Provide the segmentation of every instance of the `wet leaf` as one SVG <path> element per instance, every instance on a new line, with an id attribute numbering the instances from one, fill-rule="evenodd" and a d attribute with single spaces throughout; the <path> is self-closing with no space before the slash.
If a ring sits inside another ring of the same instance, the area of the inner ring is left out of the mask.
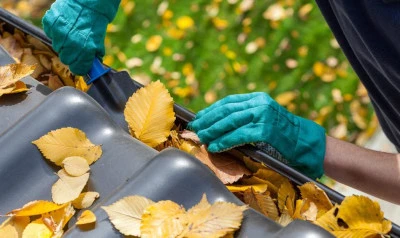
<path id="1" fill-rule="evenodd" d="M 46 159 L 48 159 L 53 162 L 57 165 L 61 166 L 64 159 L 68 157 L 75 156 L 80 156 L 86 159 L 89 165 L 96 161 L 102 155 L 102 150 L 100 145 L 94 145 L 86 136 L 84 132 L 80 130 L 75 128 L 68 127 L 51 131 L 37 140 L 31 142 L 36 145 L 42 153 Z"/>
<path id="2" fill-rule="evenodd" d="M 115 227 L 118 230 L 124 235 L 141 236 L 140 227 L 142 219 L 142 215 L 145 209 L 150 205 L 154 204 L 154 202 L 144 197 L 140 196 L 128 196 L 116 202 L 111 205 L 102 207 L 108 215 L 111 222 Z"/>
<path id="3" fill-rule="evenodd" d="M 71 176 L 63 169 L 60 169 L 57 174 L 59 176 L 59 180 L 53 185 L 51 190 L 52 192 L 52 198 L 55 203 L 60 204 L 66 203 L 74 200 L 79 197 L 81 192 L 85 186 L 89 178 L 89 172 L 77 177 Z"/>
<path id="4" fill-rule="evenodd" d="M 156 81 L 140 89 L 129 98 L 124 111 L 125 118 L 132 132 L 133 136 L 150 146 L 154 147 L 166 140 L 175 121 L 175 114 L 173 110 L 173 100 L 164 85 L 158 81 Z"/>

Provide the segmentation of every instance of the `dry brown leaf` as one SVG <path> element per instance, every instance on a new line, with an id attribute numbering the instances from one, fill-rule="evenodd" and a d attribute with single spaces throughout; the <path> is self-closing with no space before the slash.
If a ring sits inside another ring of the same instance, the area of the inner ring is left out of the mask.
<path id="1" fill-rule="evenodd" d="M 78 198 L 75 199 L 72 203 L 73 206 L 77 209 L 82 209 L 90 207 L 94 202 L 95 199 L 99 198 L 99 196 L 100 196 L 98 192 L 83 192 L 85 193 L 81 193 Z"/>
<path id="2" fill-rule="evenodd" d="M 41 218 L 38 219 L 32 222 L 27 225 L 23 232 L 22 238 L 51 238 L 53 235 L 53 231 L 51 230 L 46 226 Z"/>
<path id="3" fill-rule="evenodd" d="M 24 64 L 8 64 L 10 65 L 0 66 L 0 89 L 3 89 L 8 87 L 14 84 L 23 78 L 33 73 L 36 66 L 32 66 Z"/>
<path id="4" fill-rule="evenodd" d="M 63 208 L 67 204 L 63 204 L 59 205 L 54 203 L 50 201 L 38 200 L 34 201 L 33 201 L 26 204 L 21 208 L 13 210 L 12 211 L 7 213 L 6 215 L 15 216 L 31 216 L 43 214 Z"/>
<path id="5" fill-rule="evenodd" d="M 145 209 L 151 205 L 155 203 L 151 200 L 141 196 L 129 196 L 123 198 L 116 202 L 111 205 L 102 207 L 108 215 L 111 222 L 115 227 L 118 230 L 123 234 L 129 236 L 141 236 L 140 228 L 142 219 L 142 215 Z"/>
<path id="6" fill-rule="evenodd" d="M 56 73 L 61 79 L 62 80 L 64 85 L 74 87 L 75 83 L 74 85 L 73 77 L 69 69 L 66 65 L 62 64 L 59 58 L 57 57 L 53 57 L 52 59 L 51 57 L 52 67 L 52 71 Z"/>
<path id="7" fill-rule="evenodd" d="M 53 90 L 55 90 L 64 86 L 64 85 L 60 79 L 59 76 L 53 74 L 49 74 L 48 79 L 48 87 Z"/>
<path id="8" fill-rule="evenodd" d="M 82 212 L 82 213 L 78 218 L 76 224 L 79 225 L 83 225 L 90 224 L 96 222 L 96 218 L 95 214 L 91 211 L 90 210 L 86 210 Z"/>
<path id="9" fill-rule="evenodd" d="M 129 98 L 124 111 L 125 120 L 126 120 L 131 130 L 132 135 L 151 147 L 154 147 L 167 140 L 167 139 L 174 124 L 175 118 L 175 114 L 173 110 L 173 100 L 165 86 L 160 81 L 156 81 L 138 90 Z"/>
<path id="10" fill-rule="evenodd" d="M 71 156 L 80 156 L 86 159 L 89 165 L 96 161 L 102 155 L 102 150 L 100 145 L 94 145 L 86 136 L 84 132 L 80 130 L 75 128 L 67 127 L 51 131 L 37 140 L 31 142 L 37 146 L 44 156 L 46 158 L 58 165 L 61 166 L 64 159 Z"/>
<path id="11" fill-rule="evenodd" d="M 59 176 L 59 180 L 52 186 L 52 198 L 55 203 L 60 204 L 66 203 L 74 200 L 79 197 L 81 192 L 85 186 L 89 178 L 89 172 L 77 177 L 71 176 L 63 169 L 60 169 L 57 174 Z"/>
<path id="12" fill-rule="evenodd" d="M 13 58 L 18 62 L 20 61 L 23 53 L 23 50 L 20 45 L 15 38 L 10 35 L 11 36 L 4 36 L 4 34 L 2 38 L 0 35 L 0 46 L 1 44 Z"/>
<path id="13" fill-rule="evenodd" d="M 195 155 L 196 159 L 197 158 L 211 169 L 220 180 L 225 184 L 231 184 L 237 181 L 245 175 L 251 175 L 250 171 L 239 161 L 233 158 L 226 156 L 222 154 L 215 154 L 209 153 L 204 145 L 202 145 Z"/>
<path id="14" fill-rule="evenodd" d="M 298 187 L 301 193 L 301 197 L 304 199 L 307 199 L 312 202 L 317 206 L 318 210 L 325 211 L 325 212 L 331 209 L 333 206 L 330 200 L 324 191 L 315 184 L 311 182 L 308 182 Z"/>
<path id="15" fill-rule="evenodd" d="M 200 203 L 196 205 L 187 212 L 187 217 L 188 223 L 184 231 L 182 232 L 181 237 L 195 238 L 208 237 L 221 237 L 236 230 L 240 227 L 243 216 L 243 211 L 247 209 L 247 206 L 239 206 L 235 204 L 226 202 L 217 202 L 212 205 L 209 204 L 205 195 L 204 194 L 202 199 L 201 199 Z"/>
<path id="16" fill-rule="evenodd" d="M 142 217 L 140 228 L 140 232 L 142 237 L 175 237 L 179 235 L 183 231 L 187 224 L 187 219 L 185 209 L 181 206 L 171 201 L 161 201 L 147 207 L 144 211 Z"/>
<path id="17" fill-rule="evenodd" d="M 264 194 L 256 192 L 254 189 L 249 189 L 244 192 L 244 202 L 254 209 L 260 212 L 266 216 L 276 221 L 279 217 L 279 212 L 277 207 L 275 203 L 269 194 Z"/>
<path id="18" fill-rule="evenodd" d="M 62 162 L 63 166 L 63 167 L 65 170 L 69 175 L 77 177 L 82 175 L 89 171 L 90 169 L 89 165 L 86 159 L 79 156 L 73 156 L 65 158 Z"/>
<path id="19" fill-rule="evenodd" d="M 1 237 L 13 238 L 17 238 L 22 237 L 22 235 L 23 231 L 30 222 L 30 218 L 28 217 L 10 217 L 0 225 L 0 231 Z"/>

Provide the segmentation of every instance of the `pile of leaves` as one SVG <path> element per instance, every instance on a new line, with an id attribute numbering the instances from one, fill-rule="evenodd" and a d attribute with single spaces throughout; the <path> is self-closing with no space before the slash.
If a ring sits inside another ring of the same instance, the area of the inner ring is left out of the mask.
<path id="1" fill-rule="evenodd" d="M 52 49 L 36 38 L 24 33 L 17 29 L 14 29 L 13 34 L 3 29 L 5 23 L 0 23 L 0 44 L 12 57 L 17 63 L 22 63 L 28 65 L 35 66 L 34 70 L 31 75 L 34 78 L 50 88 L 50 89 L 55 90 L 64 86 L 71 86 L 86 92 L 88 88 L 82 76 L 74 76 L 66 65 L 62 64 L 57 55 L 52 50 Z"/>
<path id="2" fill-rule="evenodd" d="M 0 66 L 0 97 L 5 94 L 13 94 L 23 92 L 25 92 L 29 90 L 24 82 L 21 81 L 21 79 L 27 76 L 32 74 L 34 72 L 35 66 L 30 66 L 22 64 L 11 64 L 4 66 Z"/>

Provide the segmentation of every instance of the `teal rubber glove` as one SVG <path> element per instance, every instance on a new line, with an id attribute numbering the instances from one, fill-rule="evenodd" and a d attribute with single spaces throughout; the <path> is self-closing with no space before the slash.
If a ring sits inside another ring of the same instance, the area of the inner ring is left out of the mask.
<path id="1" fill-rule="evenodd" d="M 189 123 L 188 127 L 196 132 L 202 143 L 207 144 L 209 152 L 221 152 L 240 145 L 251 143 L 264 142 L 269 144 L 281 153 L 288 165 L 297 169 L 313 179 L 323 176 L 323 165 L 326 143 L 325 130 L 313 121 L 293 115 L 275 101 L 266 93 L 256 92 L 256 93 L 232 95 L 224 98 L 198 113 L 193 121 Z"/>
<path id="2" fill-rule="evenodd" d="M 75 74 L 80 75 L 84 75 L 88 73 L 91 68 L 93 62 L 96 57 L 102 58 L 105 54 L 104 41 L 107 26 L 114 18 L 119 7 L 120 0 L 57 0 L 46 13 L 42 20 L 43 28 L 48 37 L 52 40 L 53 48 L 59 55 L 61 62 L 69 66 L 71 71 Z"/>

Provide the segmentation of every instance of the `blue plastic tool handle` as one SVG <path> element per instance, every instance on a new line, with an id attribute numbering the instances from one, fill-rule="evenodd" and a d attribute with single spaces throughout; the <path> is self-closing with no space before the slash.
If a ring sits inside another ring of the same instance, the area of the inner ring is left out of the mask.
<path id="1" fill-rule="evenodd" d="M 101 60 L 99 58 L 95 58 L 95 59 L 93 62 L 92 67 L 88 74 L 87 74 L 85 78 L 85 82 L 88 84 L 90 84 L 96 80 L 110 71 L 111 69 L 102 64 Z"/>

